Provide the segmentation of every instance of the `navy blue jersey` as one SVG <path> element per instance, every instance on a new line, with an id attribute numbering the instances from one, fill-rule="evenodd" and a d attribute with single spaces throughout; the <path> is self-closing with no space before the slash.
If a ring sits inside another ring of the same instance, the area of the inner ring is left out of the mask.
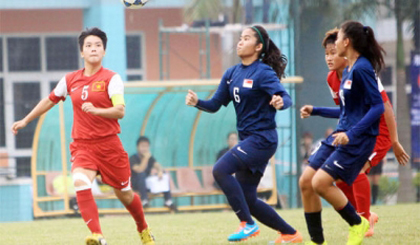
<path id="1" fill-rule="evenodd" d="M 378 88 L 378 84 L 376 74 L 369 60 L 362 56 L 360 56 L 355 63 L 349 72 L 348 68 L 344 69 L 342 81 L 340 87 L 340 116 L 337 128 L 338 131 L 356 131 L 354 127 L 367 113 L 374 105 L 383 104 L 382 98 Z M 357 135 L 364 134 L 374 136 L 378 135 L 379 131 L 379 122 L 380 114 L 377 118 L 373 118 L 374 122 L 366 125 L 367 127 L 352 133 Z"/>
<path id="2" fill-rule="evenodd" d="M 231 100 L 233 102 L 237 116 L 237 128 L 239 133 L 243 134 L 247 132 L 261 131 L 276 128 L 275 116 L 276 110 L 272 105 L 269 105 L 273 95 L 279 95 L 283 97 L 284 105 L 282 109 L 286 109 L 291 105 L 291 101 L 290 97 L 280 82 L 274 70 L 269 66 L 258 60 L 248 66 L 238 64 L 228 69 L 223 76 L 219 86 L 212 100 L 216 100 L 225 106 L 227 106 Z"/>

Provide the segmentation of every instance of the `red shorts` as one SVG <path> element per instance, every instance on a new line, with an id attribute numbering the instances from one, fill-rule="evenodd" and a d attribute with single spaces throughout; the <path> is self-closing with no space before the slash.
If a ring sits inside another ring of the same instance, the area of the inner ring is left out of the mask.
<path id="1" fill-rule="evenodd" d="M 128 155 L 125 151 L 119 138 L 116 134 L 97 139 L 81 140 L 75 140 L 70 144 L 70 148 L 72 167 L 72 171 L 76 168 L 83 168 L 98 171 L 102 178 L 103 182 L 119 190 L 129 190 L 131 187 L 130 179 L 131 173 Z"/>
<path id="2" fill-rule="evenodd" d="M 370 164 L 370 168 L 366 170 L 366 173 L 369 173 L 370 169 L 375 166 L 379 164 L 383 159 L 392 146 L 389 136 L 379 135 L 377 138 L 374 150 L 369 158 Z"/>

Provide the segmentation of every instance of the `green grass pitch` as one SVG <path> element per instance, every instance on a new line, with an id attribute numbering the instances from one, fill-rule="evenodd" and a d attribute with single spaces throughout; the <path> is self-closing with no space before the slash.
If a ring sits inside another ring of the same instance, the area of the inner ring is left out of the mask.
<path id="1" fill-rule="evenodd" d="M 220 211 L 218 212 L 206 212 L 167 214 L 147 214 L 146 217 L 158 244 L 228 244 L 226 237 L 238 227 L 238 221 L 232 211 Z M 83 244 L 85 238 L 89 233 L 81 218 L 59 218 L 55 219 L 46 219 L 30 222 L 8 223 L 0 223 L 0 244 Z M 393 244 L 420 244 L 420 204 L 409 204 L 405 205 L 385 206 L 373 206 L 371 210 L 379 214 L 379 221 L 375 227 L 375 235 L 371 238 L 366 238 L 362 244 Z M 142 244 L 136 232 L 134 222 L 128 214 L 116 216 L 102 216 L 100 220 L 105 237 L 109 245 Z M 323 215 L 324 234 L 329 245 L 345 244 L 347 239 L 348 225 L 330 208 L 324 208 Z M 278 210 L 279 214 L 288 222 L 303 234 L 305 242 L 309 240 L 302 209 L 294 209 L 290 210 Z M 261 235 L 239 244 L 267 244 L 278 236 L 276 232 L 260 224 Z"/>

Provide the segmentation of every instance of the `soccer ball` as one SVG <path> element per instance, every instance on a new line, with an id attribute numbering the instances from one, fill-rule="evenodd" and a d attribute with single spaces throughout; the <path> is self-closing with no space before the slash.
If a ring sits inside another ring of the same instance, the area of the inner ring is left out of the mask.
<path id="1" fill-rule="evenodd" d="M 121 1 L 127 9 L 128 8 L 133 9 L 137 9 L 142 7 L 149 1 L 147 0 L 121 0 Z"/>

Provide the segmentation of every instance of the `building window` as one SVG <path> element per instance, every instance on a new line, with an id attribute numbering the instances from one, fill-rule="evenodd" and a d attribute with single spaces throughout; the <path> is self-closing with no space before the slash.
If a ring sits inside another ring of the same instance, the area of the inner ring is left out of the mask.
<path id="1" fill-rule="evenodd" d="M 0 72 L 4 71 L 3 70 L 3 40 L 4 39 L 0 38 Z"/>
<path id="2" fill-rule="evenodd" d="M 384 87 L 385 86 L 391 86 L 392 84 L 392 68 L 391 66 L 387 66 L 386 68 L 382 70 L 379 74 L 379 76 Z"/>
<path id="3" fill-rule="evenodd" d="M 58 81 L 51 81 L 50 84 L 50 92 L 53 91 L 58 83 Z"/>
<path id="4" fill-rule="evenodd" d="M 9 71 L 40 71 L 41 69 L 40 37 L 27 38 L 17 37 L 11 37 L 7 39 L 8 55 L 8 59 Z"/>
<path id="5" fill-rule="evenodd" d="M 393 93 L 391 92 L 387 92 L 387 95 L 389 99 L 389 101 L 391 104 L 392 106 L 393 104 Z"/>
<path id="6" fill-rule="evenodd" d="M 127 75 L 127 81 L 139 81 L 143 80 L 143 76 L 141 75 Z"/>
<path id="7" fill-rule="evenodd" d="M 75 70 L 79 68 L 78 61 L 79 57 L 78 46 L 78 42 L 76 37 L 46 37 L 46 47 L 47 69 L 48 71 L 67 70 Z"/>
<path id="8" fill-rule="evenodd" d="M 6 139 L 5 134 L 5 116 L 4 112 L 5 108 L 4 99 L 4 93 L 3 78 L 0 78 L 0 147 L 5 147 L 5 143 Z"/>
<path id="9" fill-rule="evenodd" d="M 13 84 L 14 106 L 14 121 L 20 120 L 30 112 L 40 100 L 40 82 L 16 82 Z M 19 134 L 16 135 L 16 149 L 27 148 L 31 148 L 34 134 L 37 123 L 37 119 L 30 123 L 24 128 L 19 131 Z"/>
<path id="10" fill-rule="evenodd" d="M 142 59 L 141 61 L 142 54 L 141 50 L 142 44 L 141 36 L 137 35 L 128 35 L 126 36 L 127 64 L 127 69 L 142 69 Z"/>
<path id="11" fill-rule="evenodd" d="M 16 160 L 16 173 L 17 177 L 31 177 L 31 157 L 17 157 Z"/>

